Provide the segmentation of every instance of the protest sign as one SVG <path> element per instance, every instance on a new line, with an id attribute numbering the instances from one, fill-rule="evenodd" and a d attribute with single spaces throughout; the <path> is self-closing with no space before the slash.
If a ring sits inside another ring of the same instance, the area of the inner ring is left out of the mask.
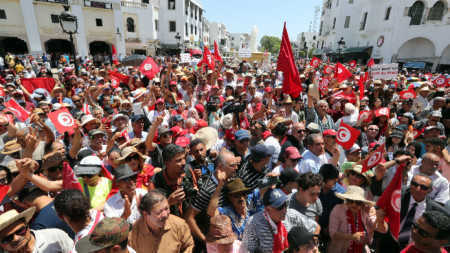
<path id="1" fill-rule="evenodd" d="M 389 80 L 397 78 L 398 74 L 398 63 L 392 63 L 390 64 L 377 64 L 373 65 L 370 69 L 372 76 L 373 79 L 378 79 Z"/>
<path id="2" fill-rule="evenodd" d="M 191 61 L 191 57 L 189 53 L 183 53 L 181 54 L 180 55 L 180 63 L 190 63 Z"/>

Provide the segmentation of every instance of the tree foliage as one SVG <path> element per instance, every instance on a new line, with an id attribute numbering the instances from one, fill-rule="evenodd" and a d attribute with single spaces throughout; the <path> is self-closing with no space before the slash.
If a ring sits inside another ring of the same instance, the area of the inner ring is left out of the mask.
<path id="1" fill-rule="evenodd" d="M 260 41 L 261 49 L 261 51 L 265 51 L 269 52 L 273 55 L 278 55 L 281 43 L 281 39 L 277 37 L 273 36 L 263 36 Z"/>

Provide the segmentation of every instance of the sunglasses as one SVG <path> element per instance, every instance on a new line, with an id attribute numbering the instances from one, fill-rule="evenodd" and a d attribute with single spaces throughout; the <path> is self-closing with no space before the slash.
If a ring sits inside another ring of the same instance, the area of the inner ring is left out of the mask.
<path id="1" fill-rule="evenodd" d="M 412 222 L 412 229 L 413 229 L 417 230 L 418 234 L 424 238 L 428 238 L 433 236 L 428 232 L 421 228 L 419 226 L 415 221 L 413 224 Z"/>
<path id="2" fill-rule="evenodd" d="M 276 210 L 280 211 L 284 209 L 287 208 L 287 202 L 284 203 L 284 204 L 277 208 L 274 209 L 278 209 Z"/>
<path id="3" fill-rule="evenodd" d="M 350 171 L 349 174 L 350 175 L 356 176 L 362 179 L 364 179 L 366 178 L 362 175 L 354 171 Z"/>
<path id="4" fill-rule="evenodd" d="M 133 160 L 138 160 L 139 159 L 139 155 L 132 155 L 134 156 L 130 156 L 126 158 L 126 162 L 129 162 Z"/>
<path id="5" fill-rule="evenodd" d="M 305 129 L 301 129 L 297 131 L 299 132 L 297 133 L 303 133 L 307 131 Z"/>
<path id="6" fill-rule="evenodd" d="M 20 236 L 24 236 L 28 230 L 28 226 L 21 226 L 23 227 L 15 231 L 16 232 L 3 238 L 1 241 L 2 244 L 7 244 L 14 240 L 14 236 L 16 235 Z"/>
<path id="7" fill-rule="evenodd" d="M 81 175 L 78 177 L 85 178 L 89 178 L 89 179 L 94 177 L 95 176 L 97 175 Z"/>
<path id="8" fill-rule="evenodd" d="M 360 201 L 357 201 L 348 199 L 345 201 L 349 204 L 355 204 L 359 206 L 362 206 L 364 203 Z"/>
<path id="9" fill-rule="evenodd" d="M 420 187 L 421 189 L 421 190 L 425 191 L 429 190 L 430 187 L 425 185 L 420 184 L 414 181 L 411 181 L 411 185 L 415 187 Z"/>

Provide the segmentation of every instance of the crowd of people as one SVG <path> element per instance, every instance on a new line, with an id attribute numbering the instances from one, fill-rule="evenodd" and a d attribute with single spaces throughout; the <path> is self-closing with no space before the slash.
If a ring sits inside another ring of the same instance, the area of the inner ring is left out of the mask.
<path id="1" fill-rule="evenodd" d="M 283 87 L 283 74 L 276 71 L 276 64 L 242 61 L 238 64 L 217 61 L 214 69 L 180 62 L 178 57 L 154 57 L 160 71 L 150 78 L 139 71 L 139 67 L 103 62 L 82 64 L 77 71 L 70 63 L 51 69 L 46 59 L 28 56 L 9 59 L 1 69 L 0 80 L 3 94 L 0 98 L 0 190 L 4 197 L 0 209 L 0 246 L 3 252 L 135 252 L 139 253 L 212 252 L 301 252 L 359 253 L 372 252 L 447 252 L 445 248 L 450 242 L 450 158 L 447 134 L 450 127 L 450 88 L 435 84 L 434 79 L 446 75 L 402 69 L 393 80 L 375 80 L 366 66 L 343 64 L 353 74 L 341 82 L 325 69 L 334 63 L 314 65 L 307 60 L 297 61 L 302 91 L 298 97 L 291 97 Z M 395 223 L 387 220 L 387 211 L 376 204 L 401 168 L 402 193 L 397 199 L 400 218 L 398 238 L 390 232 Z M 75 128 L 62 133 L 48 114 L 66 108 L 75 120 Z M 345 124 L 361 133 L 350 147 L 343 147 L 340 129 Z M 30 78 L 52 78 L 55 87 L 30 89 L 23 85 Z M 375 165 L 367 168 L 371 156 L 378 150 L 384 150 Z M 11 99 L 30 114 L 26 117 L 10 104 Z M 361 91 L 359 78 L 369 71 Z M 415 96 L 403 97 L 402 91 L 414 92 Z M 325 88 L 321 85 L 325 79 L 330 80 Z"/>

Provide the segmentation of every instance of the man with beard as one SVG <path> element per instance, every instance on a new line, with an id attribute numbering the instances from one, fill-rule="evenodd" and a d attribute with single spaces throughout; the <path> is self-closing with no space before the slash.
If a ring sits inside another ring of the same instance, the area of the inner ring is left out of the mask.
<path id="1" fill-rule="evenodd" d="M 152 125 L 147 136 L 145 143 L 146 149 L 150 154 L 152 161 L 152 165 L 155 167 L 163 168 L 164 165 L 162 153 L 163 148 L 171 143 L 172 143 L 172 131 L 168 128 L 160 125 L 164 122 L 164 115 L 161 115 L 156 118 L 156 121 L 152 122 Z M 158 138 L 159 144 L 153 142 L 154 137 L 156 132 L 158 133 Z"/>
<path id="2" fill-rule="evenodd" d="M 142 216 L 135 223 L 129 236 L 129 245 L 139 253 L 155 252 L 178 253 L 191 253 L 194 245 L 191 233 L 188 226 L 184 220 L 174 215 L 170 214 L 169 202 L 163 193 L 157 190 L 152 190 L 145 195 L 140 202 L 139 209 Z"/>
<path id="3" fill-rule="evenodd" d="M 0 245 L 2 249 L 8 252 L 61 252 L 66 253 L 70 252 L 73 247 L 73 242 L 66 233 L 58 229 L 51 229 L 31 230 L 28 225 L 35 211 L 35 207 L 32 207 L 20 213 L 19 213 L 14 209 L 0 215 Z"/>
<path id="4" fill-rule="evenodd" d="M 187 164 L 186 169 L 185 181 L 190 185 L 197 191 L 199 186 L 202 180 L 211 174 L 214 170 L 214 164 L 209 162 L 209 160 L 207 156 L 207 152 L 205 144 L 202 139 L 195 139 L 190 143 L 189 150 L 190 148 L 190 153 L 192 160 Z"/>
<path id="5" fill-rule="evenodd" d="M 302 154 L 305 150 L 305 148 L 303 142 L 306 132 L 306 128 L 304 122 L 297 122 L 299 123 L 294 123 L 291 129 L 291 134 L 287 135 L 287 139 L 286 140 L 283 144 L 281 150 L 281 154 L 285 153 L 286 148 L 290 146 L 293 146 L 297 148 L 300 154 Z"/>

